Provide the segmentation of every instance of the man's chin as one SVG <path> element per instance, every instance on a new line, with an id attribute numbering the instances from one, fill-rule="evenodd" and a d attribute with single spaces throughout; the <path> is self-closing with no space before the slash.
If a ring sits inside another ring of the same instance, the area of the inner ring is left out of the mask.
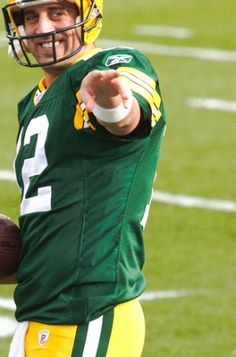
<path id="1" fill-rule="evenodd" d="M 46 70 L 64 70 L 74 62 L 74 56 L 71 56 L 71 57 L 64 59 L 61 57 L 57 58 L 57 60 L 56 61 L 53 57 L 47 58 L 38 58 L 37 61 L 40 67 L 42 64 L 42 67 Z"/>
<path id="2" fill-rule="evenodd" d="M 37 61 L 39 65 L 40 66 L 44 67 L 42 68 L 48 71 L 63 70 L 67 68 L 72 62 L 72 60 L 71 58 L 63 60 L 60 60 L 60 59 L 56 62 L 55 63 L 53 59 L 47 59 L 49 58 L 45 59 L 38 59 Z"/>

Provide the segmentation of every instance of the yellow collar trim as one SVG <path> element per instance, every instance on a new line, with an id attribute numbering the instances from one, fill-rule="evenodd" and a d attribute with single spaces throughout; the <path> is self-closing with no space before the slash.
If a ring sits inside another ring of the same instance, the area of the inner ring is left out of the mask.
<path id="1" fill-rule="evenodd" d="M 78 57 L 74 62 L 75 63 L 79 62 L 81 60 L 86 60 L 94 55 L 99 52 L 102 51 L 102 48 L 94 48 L 90 50 L 85 52 L 85 53 Z"/>

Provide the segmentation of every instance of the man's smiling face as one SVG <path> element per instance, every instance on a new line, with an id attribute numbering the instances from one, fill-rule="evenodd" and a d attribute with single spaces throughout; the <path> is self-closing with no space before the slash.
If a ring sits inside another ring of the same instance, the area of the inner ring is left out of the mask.
<path id="1" fill-rule="evenodd" d="M 54 52 L 55 50 L 56 59 L 59 60 L 77 50 L 80 46 L 79 29 L 70 29 L 53 34 L 53 32 L 72 26 L 75 24 L 79 15 L 77 6 L 67 1 L 62 1 L 60 2 L 55 2 L 26 7 L 23 11 L 24 26 L 25 36 L 38 36 L 28 39 L 27 40 L 26 45 L 29 51 L 36 59 L 38 63 L 51 63 L 54 59 Z M 57 64 L 49 66 L 56 66 Z"/>

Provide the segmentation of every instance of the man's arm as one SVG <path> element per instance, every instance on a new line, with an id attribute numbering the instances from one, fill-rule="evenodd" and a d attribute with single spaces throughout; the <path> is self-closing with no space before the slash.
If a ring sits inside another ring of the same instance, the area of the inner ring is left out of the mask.
<path id="1" fill-rule="evenodd" d="M 80 89 L 81 97 L 87 108 L 88 112 L 93 112 L 100 124 L 113 134 L 118 135 L 126 135 L 132 132 L 137 126 L 140 120 L 140 108 L 137 101 L 125 80 L 120 77 L 119 71 L 113 70 L 102 71 L 94 70 L 87 75 L 83 80 Z"/>

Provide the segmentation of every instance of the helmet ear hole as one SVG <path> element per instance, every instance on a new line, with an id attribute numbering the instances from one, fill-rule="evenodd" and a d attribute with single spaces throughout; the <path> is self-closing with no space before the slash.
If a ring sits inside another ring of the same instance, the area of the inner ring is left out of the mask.
<path id="1" fill-rule="evenodd" d="M 12 11 L 12 16 L 14 20 L 16 26 L 19 26 L 24 24 L 24 20 L 23 11 L 18 9 L 16 9 Z"/>

